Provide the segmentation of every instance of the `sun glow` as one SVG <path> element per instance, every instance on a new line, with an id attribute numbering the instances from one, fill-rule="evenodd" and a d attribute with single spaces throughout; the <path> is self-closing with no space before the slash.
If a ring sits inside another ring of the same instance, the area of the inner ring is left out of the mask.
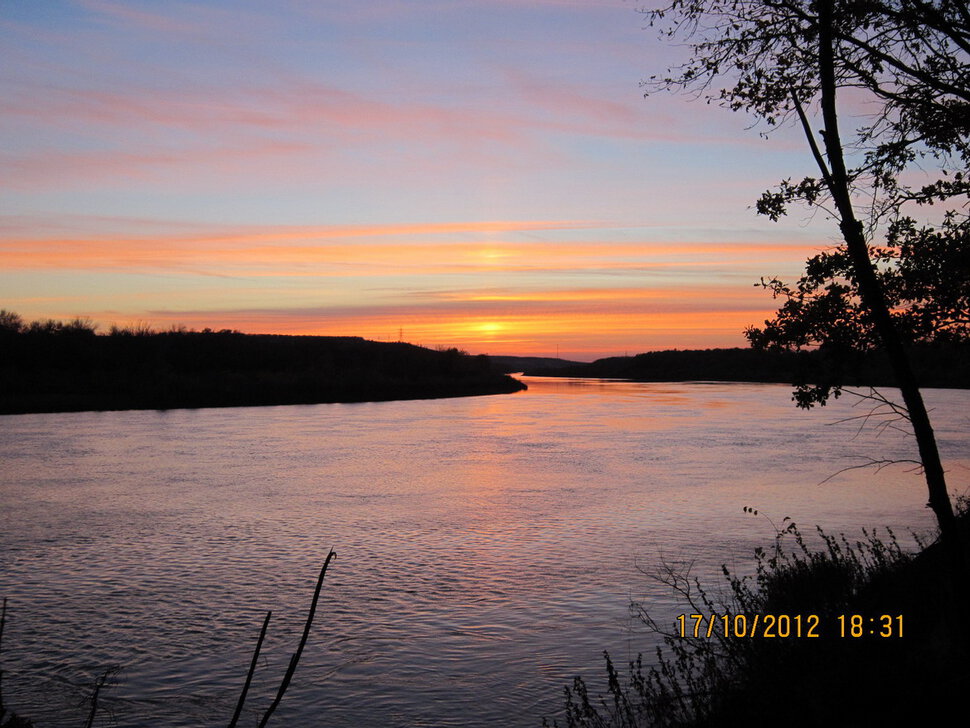
<path id="1" fill-rule="evenodd" d="M 486 335 L 496 335 L 502 332 L 506 328 L 504 324 L 492 321 L 487 322 L 483 322 L 472 325 L 472 329 Z"/>
<path id="2" fill-rule="evenodd" d="M 697 348 L 697 341 L 711 342 L 711 346 L 746 346 L 741 333 L 746 326 L 763 320 L 769 313 L 770 302 L 765 311 L 725 310 L 651 312 L 647 311 L 575 311 L 509 312 L 499 316 L 482 317 L 454 311 L 430 312 L 396 310 L 363 312 L 342 316 L 327 311 L 296 313 L 286 311 L 204 312 L 183 313 L 172 317 L 152 317 L 151 324 L 160 327 L 178 323 L 196 327 L 231 328 L 253 333 L 280 333 L 310 335 L 358 336 L 379 341 L 402 341 L 428 347 L 456 347 L 474 354 L 482 353 L 539 356 L 560 356 L 585 360 L 618 354 L 670 348 Z"/>

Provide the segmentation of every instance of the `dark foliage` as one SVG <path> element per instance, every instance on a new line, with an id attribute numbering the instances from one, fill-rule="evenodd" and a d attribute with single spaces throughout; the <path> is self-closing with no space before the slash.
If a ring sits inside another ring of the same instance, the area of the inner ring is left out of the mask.
<path id="1" fill-rule="evenodd" d="M 489 355 L 495 370 L 505 373 L 514 373 L 528 370 L 551 369 L 559 369 L 567 367 L 582 366 L 583 362 L 547 357 L 540 357 Z"/>
<path id="2" fill-rule="evenodd" d="M 929 202 L 965 197 L 970 188 L 966 172 L 970 155 L 970 13 L 964 0 L 834 0 L 830 3 L 834 77 L 837 88 L 853 88 L 858 98 L 867 100 L 866 124 L 857 129 L 851 148 L 858 158 L 848 178 L 854 188 L 868 187 L 877 190 L 887 210 L 906 200 Z M 748 112 L 773 126 L 807 113 L 823 92 L 818 52 L 822 3 L 817 0 L 670 0 L 645 12 L 664 38 L 685 43 L 691 51 L 686 62 L 650 79 L 645 85 L 649 92 L 686 89 L 733 110 Z M 800 182 L 785 181 L 775 193 L 765 193 L 758 210 L 776 219 L 793 200 L 815 205 L 827 197 L 827 180 L 808 177 Z M 916 189 L 907 185 L 899 172 L 918 162 L 930 179 Z"/>
<path id="3" fill-rule="evenodd" d="M 970 629 L 965 623 L 966 576 L 952 570 L 953 555 L 936 543 L 914 557 L 901 551 L 890 531 L 887 542 L 873 536 L 855 543 L 819 532 L 824 546 L 816 551 L 808 546 L 792 523 L 780 532 L 773 550 L 758 550 L 756 576 L 742 579 L 724 569 L 730 590 L 726 598 L 713 598 L 690 574 L 667 568 L 656 575 L 682 597 L 684 613 L 728 615 L 819 615 L 818 638 L 727 637 L 716 629 L 711 638 L 658 625 L 643 604 L 633 605 L 642 618 L 664 636 L 665 647 L 657 650 L 655 663 L 649 667 L 639 656 L 623 677 L 607 655 L 606 695 L 594 697 L 580 677 L 566 691 L 564 725 L 568 728 L 695 728 L 721 726 L 758 726 L 776 722 L 798 727 L 935 725 L 950 721 L 954 697 L 970 687 Z M 880 637 L 881 615 L 903 615 L 902 637 L 893 629 L 892 636 Z M 864 617 L 859 636 L 852 636 L 850 614 Z M 794 539 L 794 548 L 786 548 L 787 539 Z M 970 530 L 964 517 L 959 528 Z"/>
<path id="4" fill-rule="evenodd" d="M 47 322 L 0 329 L 0 413 L 297 404 L 445 397 L 512 392 L 525 387 L 514 379 L 493 372 L 488 357 L 468 355 L 456 349 L 436 351 L 404 343 L 380 343 L 353 337 L 248 335 L 237 332 L 117 330 L 108 335 L 96 335 L 92 325 Z M 13 318 L 5 312 L 0 321 Z"/>
<path id="5" fill-rule="evenodd" d="M 924 374 L 928 362 L 919 360 L 919 352 L 932 352 L 944 357 L 966 348 L 965 342 L 970 341 L 970 218 L 948 215 L 939 229 L 920 227 L 910 218 L 899 218 L 888 229 L 885 245 L 871 250 L 878 277 L 897 332 L 915 354 L 914 368 L 923 386 L 941 386 Z M 877 358 L 882 343 L 871 316 L 858 294 L 851 257 L 843 246 L 809 259 L 804 276 L 793 286 L 774 278 L 762 284 L 784 302 L 777 314 L 761 328 L 751 327 L 744 332 L 755 349 L 789 353 L 807 348 L 818 350 L 819 374 L 813 387 L 801 382 L 795 397 L 803 407 L 823 402 L 843 384 L 852 384 L 852 373 Z M 955 372 L 961 362 L 950 363 Z"/>
<path id="6" fill-rule="evenodd" d="M 791 285 L 774 278 L 762 282 L 783 304 L 775 318 L 745 332 L 755 348 L 774 350 L 823 349 L 814 388 L 803 381 L 795 397 L 803 407 L 824 401 L 872 350 L 887 345 L 873 308 L 888 310 L 903 345 L 965 342 L 970 334 L 970 221 L 964 204 L 970 188 L 970 13 L 965 2 L 946 0 L 672 0 L 646 12 L 664 38 L 684 42 L 691 50 L 688 60 L 645 83 L 650 92 L 688 90 L 731 109 L 751 113 L 771 127 L 789 121 L 801 124 L 821 176 L 785 181 L 759 199 L 756 210 L 776 221 L 795 203 L 817 208 L 852 228 L 852 206 L 865 221 L 869 256 L 876 270 L 878 293 L 865 293 L 859 259 L 850 254 L 848 239 L 833 250 L 809 259 L 803 278 Z M 851 89 L 857 104 L 866 103 L 865 123 L 840 142 L 835 90 Z M 937 226 L 921 225 L 905 213 L 913 204 L 947 206 Z M 816 135 L 813 124 L 821 122 L 827 127 Z M 820 106 L 823 118 L 808 118 Z"/>
<path id="7" fill-rule="evenodd" d="M 590 363 L 546 369 L 526 370 L 530 375 L 627 379 L 638 381 L 726 381 L 825 384 L 836 365 L 826 350 L 789 351 L 779 347 L 762 347 L 749 349 L 674 350 L 644 353 L 631 357 L 611 357 Z M 970 344 L 940 341 L 913 348 L 914 365 L 926 387 L 970 388 Z M 839 361 L 838 380 L 847 386 L 891 386 L 895 384 L 892 369 L 881 351 L 872 350 Z"/>

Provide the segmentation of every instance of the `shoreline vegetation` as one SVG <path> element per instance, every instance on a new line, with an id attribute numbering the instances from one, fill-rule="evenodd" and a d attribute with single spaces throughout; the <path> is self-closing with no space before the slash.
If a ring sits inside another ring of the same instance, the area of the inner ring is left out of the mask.
<path id="1" fill-rule="evenodd" d="M 433 350 L 403 342 L 378 342 L 350 336 L 306 336 L 244 333 L 229 329 L 196 331 L 178 327 L 162 331 L 145 326 L 114 327 L 101 334 L 90 320 L 24 322 L 17 314 L 0 309 L 0 414 L 282 405 L 426 399 L 512 393 L 528 387 L 508 374 L 521 372 L 529 376 L 601 378 L 651 382 L 722 381 L 798 384 L 823 382 L 835 376 L 850 386 L 895 386 L 890 367 L 878 354 L 863 355 L 851 362 L 851 370 L 835 369 L 819 351 L 785 352 L 738 348 L 660 351 L 600 359 L 589 363 L 554 358 L 472 355 L 455 348 Z M 925 387 L 970 388 L 970 344 L 914 346 L 913 359 Z"/>
<path id="2" fill-rule="evenodd" d="M 605 652 L 606 674 L 593 682 L 577 676 L 565 689 L 564 713 L 545 728 L 711 728 L 723 726 L 761 726 L 773 721 L 796 727 L 942 725 L 953 720 L 953 703 L 970 685 L 970 631 L 966 622 L 970 521 L 967 498 L 958 499 L 957 536 L 952 543 L 920 543 L 917 554 L 904 551 L 889 528 L 884 537 L 872 532 L 853 542 L 818 531 L 822 546 L 811 547 L 788 518 L 769 549 L 755 549 L 756 574 L 743 578 L 723 567 L 726 585 L 700 584 L 686 568 L 663 564 L 649 576 L 670 586 L 685 613 L 682 626 L 655 623 L 647 605 L 634 603 L 631 610 L 664 639 L 651 660 L 640 655 L 627 666 L 616 666 Z"/>
<path id="3" fill-rule="evenodd" d="M 456 349 L 433 350 L 402 342 L 376 342 L 357 337 L 301 336 L 246 334 L 236 331 L 153 330 L 147 327 L 113 328 L 106 334 L 97 334 L 95 325 L 85 320 L 23 323 L 15 313 L 0 312 L 0 414 L 13 414 L 84 411 L 286 405 L 422 399 L 510 393 L 526 389 L 526 385 L 494 369 L 485 355 L 473 356 Z"/>
<path id="4" fill-rule="evenodd" d="M 723 381 L 798 384 L 840 381 L 847 386 L 892 387 L 895 382 L 887 357 L 879 352 L 859 354 L 851 360 L 835 363 L 819 350 L 793 351 L 775 351 L 750 348 L 722 348 L 698 350 L 668 350 L 643 353 L 632 356 L 602 358 L 590 363 L 574 362 L 558 359 L 541 360 L 516 357 L 493 357 L 494 362 L 505 371 L 520 371 L 529 376 L 609 378 L 648 382 Z M 970 388 L 970 343 L 921 344 L 911 347 L 913 364 L 922 386 L 929 388 Z"/>

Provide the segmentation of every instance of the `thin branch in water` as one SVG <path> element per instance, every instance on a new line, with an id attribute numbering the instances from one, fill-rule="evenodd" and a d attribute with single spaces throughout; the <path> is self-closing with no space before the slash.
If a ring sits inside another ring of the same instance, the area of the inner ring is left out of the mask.
<path id="1" fill-rule="evenodd" d="M 235 728 L 244 706 L 245 700 L 257 665 L 258 659 L 272 613 L 271 609 L 266 615 L 253 654 L 251 664 L 234 713 L 228 728 Z"/>
<path id="2" fill-rule="evenodd" d="M 92 728 L 98 707 L 100 694 L 103 688 L 108 687 L 113 683 L 113 679 L 121 669 L 116 665 L 107 668 L 99 676 L 96 681 L 90 700 L 91 705 L 85 728 Z"/>
<path id="3" fill-rule="evenodd" d="M 7 598 L 3 597 L 2 611 L 0 611 L 0 655 L 2 655 L 2 641 L 5 624 L 7 602 Z M 2 722 L 6 712 L 3 702 L 2 691 L 2 677 L 3 673 L 2 669 L 2 665 L 0 665 L 0 722 Z"/>
<path id="4" fill-rule="evenodd" d="M 296 651 L 291 658 L 289 665 L 275 699 L 266 712 L 259 724 L 259 728 L 265 728 L 271 716 L 280 703 L 289 685 L 297 666 L 309 636 L 324 578 L 329 564 L 336 553 L 331 549 L 321 570 L 313 597 L 301 640 Z"/>

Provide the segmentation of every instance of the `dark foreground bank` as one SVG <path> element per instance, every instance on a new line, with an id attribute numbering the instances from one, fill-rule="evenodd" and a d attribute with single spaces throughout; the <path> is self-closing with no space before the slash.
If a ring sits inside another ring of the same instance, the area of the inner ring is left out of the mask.
<path id="1" fill-rule="evenodd" d="M 83 324 L 0 332 L 0 414 L 94 410 L 153 409 L 303 404 L 416 399 L 507 393 L 524 389 L 526 385 L 493 370 L 488 357 L 468 355 L 456 349 L 438 351 L 403 343 L 384 343 L 349 337 L 250 335 L 228 331 L 116 332 L 102 336 Z"/>
<path id="2" fill-rule="evenodd" d="M 671 571 L 657 575 L 679 595 L 685 616 L 682 624 L 658 625 L 649 618 L 649 605 L 635 605 L 648 624 L 665 636 L 665 647 L 626 666 L 607 661 L 606 679 L 577 679 L 566 691 L 566 713 L 553 723 L 561 728 L 700 728 L 781 725 L 803 728 L 945 725 L 953 722 L 970 684 L 970 628 L 967 617 L 970 518 L 963 503 L 953 544 L 933 543 L 914 555 L 901 551 L 892 534 L 855 542 L 825 535 L 822 549 L 809 548 L 791 523 L 780 532 L 775 547 L 759 551 L 756 577 L 740 578 L 725 570 L 727 585 L 699 585 L 687 573 Z"/>

